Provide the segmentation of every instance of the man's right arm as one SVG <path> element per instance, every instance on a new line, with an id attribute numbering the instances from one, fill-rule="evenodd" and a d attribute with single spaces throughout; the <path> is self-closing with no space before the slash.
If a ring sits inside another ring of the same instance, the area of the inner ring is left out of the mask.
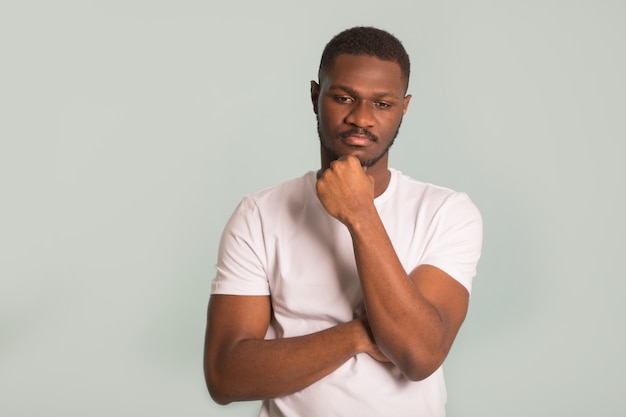
<path id="1" fill-rule="evenodd" d="M 212 295 L 209 303 L 204 354 L 204 374 L 210 394 L 217 403 L 226 404 L 233 401 L 256 400 L 276 397 L 299 391 L 330 373 L 358 353 L 365 352 L 378 360 L 386 360 L 372 340 L 365 320 L 358 319 L 312 334 L 298 337 L 270 340 L 264 339 L 271 317 L 270 296 Z"/>

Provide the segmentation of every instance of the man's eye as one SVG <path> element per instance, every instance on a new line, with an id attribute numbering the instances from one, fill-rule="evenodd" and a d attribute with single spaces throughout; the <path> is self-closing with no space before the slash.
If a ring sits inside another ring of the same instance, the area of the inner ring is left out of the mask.
<path id="1" fill-rule="evenodd" d="M 345 96 L 335 96 L 335 100 L 340 103 L 350 103 L 353 101 L 351 97 Z"/>
<path id="2" fill-rule="evenodd" d="M 392 106 L 388 103 L 382 102 L 375 102 L 374 105 L 378 108 L 382 109 L 386 109 L 388 108 Z"/>

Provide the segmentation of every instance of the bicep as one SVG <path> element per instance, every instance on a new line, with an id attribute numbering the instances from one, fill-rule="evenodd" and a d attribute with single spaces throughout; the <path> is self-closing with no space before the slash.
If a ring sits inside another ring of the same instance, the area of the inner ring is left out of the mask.
<path id="1" fill-rule="evenodd" d="M 270 296 L 212 295 L 209 302 L 205 343 L 205 359 L 209 361 L 217 360 L 221 352 L 226 351 L 239 341 L 247 339 L 263 339 L 267 331 L 271 316 Z"/>
<path id="2" fill-rule="evenodd" d="M 440 326 L 442 341 L 445 346 L 445 350 L 449 349 L 459 329 L 465 318 L 467 312 L 469 301 L 469 294 L 466 288 L 456 280 L 441 269 L 431 265 L 424 264 L 417 267 L 410 273 L 410 277 L 419 292 L 432 307 L 437 311 L 440 321 Z"/>

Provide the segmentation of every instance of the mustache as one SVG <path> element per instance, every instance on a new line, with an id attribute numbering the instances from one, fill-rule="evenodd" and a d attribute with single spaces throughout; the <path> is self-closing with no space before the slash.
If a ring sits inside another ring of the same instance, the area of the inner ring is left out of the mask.
<path id="1" fill-rule="evenodd" d="M 346 131 L 342 132 L 337 135 L 343 139 L 344 139 L 350 136 L 364 136 L 371 140 L 371 141 L 376 142 L 378 141 L 378 137 L 370 132 L 370 131 L 364 128 L 356 128 Z"/>

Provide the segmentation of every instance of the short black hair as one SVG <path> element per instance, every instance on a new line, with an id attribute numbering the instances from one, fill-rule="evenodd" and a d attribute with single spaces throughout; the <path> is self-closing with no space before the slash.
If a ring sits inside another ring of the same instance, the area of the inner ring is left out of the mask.
<path id="1" fill-rule="evenodd" d="M 372 56 L 382 60 L 395 62 L 400 65 L 402 75 L 408 85 L 410 73 L 410 62 L 408 54 L 400 41 L 394 36 L 388 32 L 374 27 L 366 27 L 358 26 L 343 31 L 332 38 L 325 47 L 322 55 L 318 73 L 318 80 L 321 80 L 322 77 L 332 64 L 337 56 L 343 54 Z"/>

